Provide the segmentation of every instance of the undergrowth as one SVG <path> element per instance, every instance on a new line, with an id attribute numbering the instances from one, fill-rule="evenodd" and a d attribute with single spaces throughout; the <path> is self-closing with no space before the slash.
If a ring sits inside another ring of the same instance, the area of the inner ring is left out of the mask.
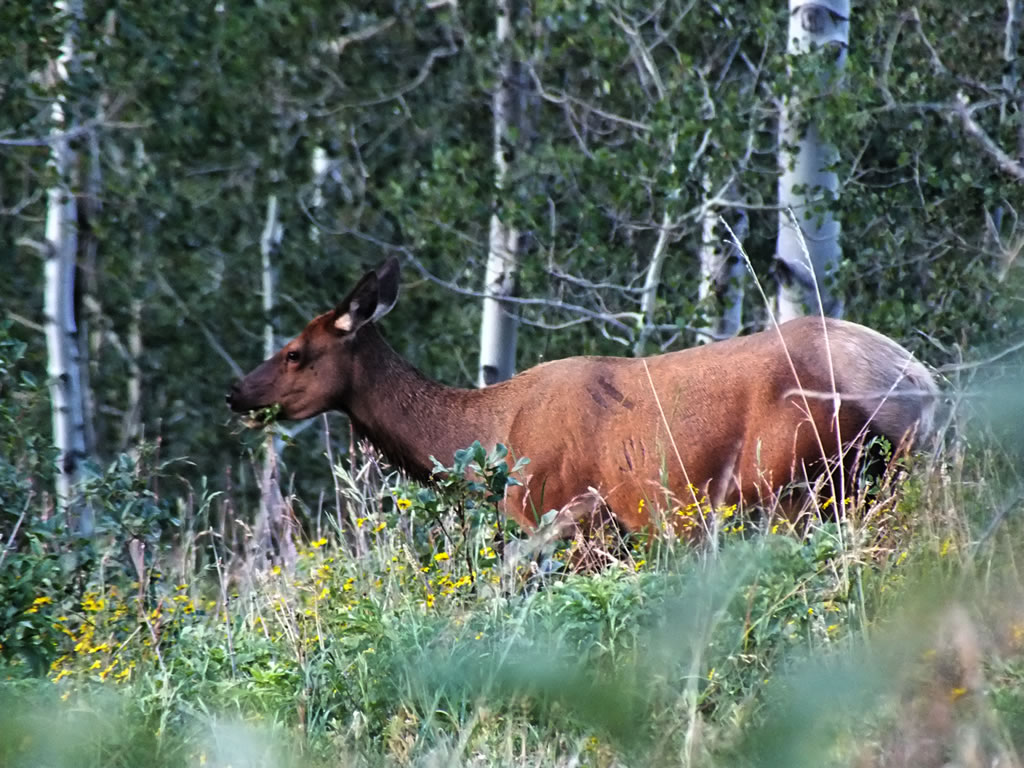
<path id="1" fill-rule="evenodd" d="M 865 498 L 847 500 L 840 521 L 827 509 L 816 510 L 799 525 L 705 510 L 702 518 L 736 515 L 698 544 L 637 538 L 603 549 L 603 569 L 573 573 L 573 543 L 540 548 L 496 513 L 494 505 L 509 478 L 503 455 L 473 447 L 455 457 L 456 467 L 477 466 L 479 482 L 467 482 L 459 471 L 429 490 L 410 484 L 367 458 L 335 463 L 340 507 L 297 534 L 296 564 L 268 567 L 251 553 L 251 530 L 223 496 L 201 487 L 171 493 L 173 470 L 144 453 L 93 472 L 87 486 L 99 533 L 87 541 L 74 538 L 48 506 L 40 479 L 53 454 L 21 429 L 17 412 L 42 395 L 33 381 L 13 381 L 6 367 L 0 413 L 6 427 L 0 471 L 0 630 L 0 766 L 256 766 L 417 765 L 622 766 L 1018 765 L 1024 738 L 1024 608 L 1015 544 L 1021 534 L 1012 496 L 997 480 L 1005 454 L 949 452 L 938 462 L 919 456 L 901 480 L 885 478 Z M 359 537 L 358 556 L 341 522 L 346 515 Z"/>

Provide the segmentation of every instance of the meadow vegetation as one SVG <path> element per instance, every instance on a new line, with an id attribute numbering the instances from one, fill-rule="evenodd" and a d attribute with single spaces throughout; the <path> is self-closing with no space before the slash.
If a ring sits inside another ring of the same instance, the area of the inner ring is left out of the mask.
<path id="1" fill-rule="evenodd" d="M 664 515 L 687 514 L 708 528 L 700 543 L 612 536 L 581 543 L 529 539 L 495 514 L 494 502 L 510 477 L 502 456 L 473 447 L 453 457 L 456 467 L 477 466 L 479 482 L 448 477 L 431 489 L 410 484 L 361 447 L 321 469 L 338 479 L 340 505 L 295 499 L 297 562 L 269 563 L 251 555 L 248 531 L 229 494 L 185 486 L 174 462 L 159 463 L 153 451 L 123 457 L 90 478 L 88 496 L 102 529 L 94 540 L 75 540 L 45 497 L 52 451 L 23 427 L 31 410 L 46 407 L 45 392 L 18 368 L 23 347 L 5 336 L 0 371 L 0 507 L 6 540 L 0 559 L 0 766 L 702 765 L 1018 765 L 1024 737 L 1024 604 L 1015 551 L 1020 530 L 1012 487 L 1014 453 L 988 435 L 964 432 L 942 449 L 897 464 L 856 498 L 840 500 L 839 520 L 825 500 L 794 527 L 774 514 L 658 503 Z M 573 572 L 578 548 L 586 549 L 590 572 Z"/>
<path id="2" fill-rule="evenodd" d="M 781 107 L 820 79 L 814 60 L 832 66 L 831 46 L 799 64 L 786 54 L 790 11 L 783 2 L 593 2 L 537 0 L 515 26 L 514 46 L 498 38 L 497 4 L 445 2 L 122 3 L 0 3 L 0 565 L 0 768 L 427 766 L 1020 766 L 1024 740 L 1024 585 L 1016 559 L 1020 547 L 1024 216 L 1020 210 L 1024 127 L 1020 2 L 854 3 L 843 85 L 800 100 L 830 145 L 841 191 L 827 206 L 842 222 L 842 260 L 837 278 L 847 316 L 895 339 L 938 370 L 948 401 L 936 444 L 848 499 L 823 496 L 794 527 L 772 514 L 645 498 L 662 519 L 680 514 L 704 531 L 693 544 L 665 537 L 566 542 L 526 537 L 494 512 L 509 469 L 475 449 L 438 461 L 481 467 L 479 485 L 451 478 L 430 489 L 408 483 L 329 418 L 302 432 L 280 454 L 293 543 L 268 559 L 258 521 L 264 435 L 229 418 L 222 398 L 231 379 L 337 301 L 364 271 L 395 255 L 409 266 L 385 335 L 420 370 L 450 385 L 473 386 L 492 218 L 519 231 L 517 368 L 573 355 L 648 354 L 693 345 L 726 308 L 702 290 L 711 247 L 738 236 L 749 274 L 736 282 L 744 333 L 770 325 L 764 284 L 776 281 Z M 80 484 L 97 523 L 89 538 L 57 507 L 46 329 L 54 299 L 74 310 L 86 449 Z M 496 173 L 494 94 L 509 56 L 521 60 L 524 116 L 508 174 Z M 70 202 L 64 282 L 55 279 L 49 215 Z M 67 142 L 75 161 L 55 163 L 54 148 Z"/>

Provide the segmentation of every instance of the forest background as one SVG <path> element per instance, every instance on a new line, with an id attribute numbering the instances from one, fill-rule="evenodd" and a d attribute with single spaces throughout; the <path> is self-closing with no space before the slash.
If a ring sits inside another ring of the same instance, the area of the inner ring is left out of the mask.
<path id="1" fill-rule="evenodd" d="M 827 310 L 879 329 L 940 370 L 947 390 L 961 394 L 982 380 L 1004 394 L 1020 387 L 1024 93 L 1020 81 L 1020 2 L 824 4 L 821 17 L 843 32 L 821 50 L 787 56 L 790 8 L 758 2 L 293 2 L 274 0 L 254 4 L 19 3 L 0 6 L 0 309 L 0 414 L 4 419 L 0 512 L 3 653 L 10 679 L 80 680 L 83 692 L 128 669 L 126 686 L 162 678 L 159 695 L 118 716 L 171 740 L 146 748 L 161 761 L 212 753 L 193 725 L 210 692 L 166 693 L 176 673 L 166 646 L 180 640 L 219 647 L 218 631 L 258 632 L 251 608 L 233 614 L 231 594 L 269 597 L 268 569 L 284 567 L 298 616 L 329 581 L 337 596 L 385 578 L 372 566 L 304 567 L 336 544 L 342 513 L 395 532 L 409 507 L 453 510 L 398 482 L 355 445 L 342 416 L 327 417 L 275 442 L 241 428 L 222 403 L 229 382 L 338 301 L 365 270 L 396 254 L 404 263 L 402 297 L 383 329 L 397 351 L 440 381 L 465 387 L 546 360 L 577 354 L 649 354 L 768 326 L 770 306 L 782 310 L 799 270 L 779 244 L 788 212 L 779 201 L 787 125 L 812 128 L 833 179 L 811 208 L 813 220 L 842 226 L 819 284 Z M 311 761 L 339 740 L 362 759 L 417 760 L 444 750 L 457 762 L 480 732 L 537 760 L 625 760 L 635 746 L 594 712 L 562 701 L 571 721 L 545 732 L 531 709 L 514 703 L 488 731 L 473 695 L 443 723 L 405 687 L 312 704 L 311 657 L 262 648 L 243 673 L 234 654 L 206 678 L 222 708 L 303 731 Z M 1014 459 L 1012 398 L 1004 398 L 975 433 L 963 426 L 979 398 L 955 395 L 948 463 L 933 463 L 905 517 L 930 520 L 927 536 L 848 550 L 824 545 L 842 526 L 790 540 L 801 566 L 762 552 L 748 583 L 721 588 L 723 606 L 771 572 L 783 583 L 821 584 L 821 605 L 862 591 L 843 620 L 818 626 L 820 644 L 865 633 L 877 616 L 849 568 L 877 569 L 879 595 L 906 552 L 976 552 L 1019 503 Z M 738 747 L 750 728 L 775 722 L 756 677 L 747 669 L 729 691 L 668 686 L 686 727 L 657 746 L 687 765 Z M 454 600 L 463 573 L 450 569 L 447 584 L 397 582 L 409 599 L 364 597 L 381 623 L 344 650 L 390 686 L 394 673 L 365 666 L 366 648 L 384 651 L 379 627 L 391 621 L 420 627 L 443 594 L 454 607 L 446 622 L 560 615 L 564 607 L 525 608 L 502 591 L 479 604 Z M 628 612 L 674 589 L 646 586 L 638 554 L 624 576 L 568 577 L 585 603 L 582 643 L 614 672 L 622 666 L 601 632 L 619 600 Z M 209 625 L 179 612 L 189 631 L 160 632 L 150 612 L 174 605 L 175 593 L 208 608 Z M 60 473 L 51 446 L 69 381 L 79 417 Z M 80 633 L 120 602 L 131 618 L 112 649 Z M 968 474 L 941 516 L 926 499 L 952 468 Z M 484 295 L 503 291 L 497 350 L 488 348 Z M 222 692 L 258 675 L 277 697 L 240 701 Z M 412 548 L 430 570 L 447 566 L 435 539 L 424 532 Z M 65 474 L 88 502 L 65 513 L 59 484 Z M 653 576 L 689 579 L 673 555 Z M 1008 725 L 996 741 L 1011 753 L 1019 742 Z M 701 680 L 724 668 L 698 654 Z M 730 721 L 726 713 L 750 705 L 752 721 Z M 411 650 L 392 636 L 393 665 Z M 396 537 L 372 557 L 405 551 Z M 722 727 L 700 739 L 701 716 Z M 492 273 L 496 252 L 515 268 Z M 61 630 L 59 616 L 86 617 Z"/>

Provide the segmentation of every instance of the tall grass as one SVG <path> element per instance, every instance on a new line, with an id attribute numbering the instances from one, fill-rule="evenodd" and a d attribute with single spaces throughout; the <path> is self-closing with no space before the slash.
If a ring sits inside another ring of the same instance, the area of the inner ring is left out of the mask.
<path id="1" fill-rule="evenodd" d="M 143 501 L 145 484 L 137 466 L 124 462 L 96 481 L 97 507 L 107 511 L 108 537 L 79 593 L 53 581 L 40 584 L 25 619 L 49 631 L 43 675 L 16 653 L 7 657 L 0 727 L 0 765 L 105 765 L 545 765 L 1016 765 L 1024 734 L 1024 605 L 1015 554 L 1020 527 L 1011 514 L 987 531 L 1003 499 L 993 474 L 1007 457 L 992 453 L 967 461 L 960 453 L 914 463 L 908 480 L 885 479 L 849 506 L 842 522 L 815 508 L 796 530 L 769 516 L 716 527 L 711 542 L 627 541 L 602 549 L 606 566 L 594 573 L 572 573 L 566 548 L 537 554 L 497 520 L 487 487 L 457 487 L 448 493 L 411 486 L 366 457 L 356 467 L 335 466 L 341 501 L 302 542 L 295 570 L 259 567 L 245 560 L 245 529 L 226 531 L 216 495 L 201 493 L 177 505 L 191 525 L 176 542 L 151 541 L 141 557 L 124 539 L 144 540 L 146 514 L 113 520 L 134 488 Z M 365 541 L 365 554 L 353 557 L 334 522 L 350 514 Z"/>
<path id="2" fill-rule="evenodd" d="M 495 513 L 494 502 L 506 481 L 499 457 L 469 450 L 456 461 L 480 467 L 473 483 L 457 470 L 433 489 L 411 485 L 362 451 L 323 467 L 335 479 L 333 500 L 289 498 L 296 520 L 297 564 L 273 567 L 256 555 L 244 497 L 198 487 L 176 492 L 152 454 L 121 458 L 86 484 L 100 532 L 95 541 L 76 541 L 48 507 L 38 476 L 53 460 L 43 443 L 23 428 L 34 394 L 30 383 L 0 402 L 0 535 L 0 766 L 477 766 L 1016 766 L 1024 741 L 1024 591 L 1017 559 L 1020 523 L 1019 446 L 956 426 L 943 450 L 898 467 L 847 502 L 812 504 L 796 526 L 769 511 L 751 518 L 742 510 L 662 509 L 655 514 L 692 513 L 708 534 L 697 544 L 665 538 L 560 542 L 524 536 Z M 995 432 L 1020 440 L 1009 426 Z"/>

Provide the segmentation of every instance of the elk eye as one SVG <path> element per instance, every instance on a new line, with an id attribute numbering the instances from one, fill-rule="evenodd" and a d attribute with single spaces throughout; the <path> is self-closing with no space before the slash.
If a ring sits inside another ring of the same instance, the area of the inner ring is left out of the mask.
<path id="1" fill-rule="evenodd" d="M 286 353 L 286 357 L 287 361 L 292 362 L 297 362 L 300 358 L 300 354 L 298 350 L 292 349 Z"/>

